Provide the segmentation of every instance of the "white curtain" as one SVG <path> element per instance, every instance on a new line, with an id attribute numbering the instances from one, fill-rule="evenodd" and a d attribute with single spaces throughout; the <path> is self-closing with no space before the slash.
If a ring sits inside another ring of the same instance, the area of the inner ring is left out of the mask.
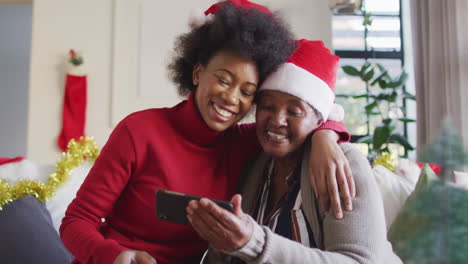
<path id="1" fill-rule="evenodd" d="M 439 131 L 442 119 L 447 116 L 451 118 L 457 130 L 464 138 L 465 146 L 468 147 L 468 0 L 411 0 L 411 9 L 414 55 L 414 59 L 417 108 L 418 151 L 432 139 Z"/>

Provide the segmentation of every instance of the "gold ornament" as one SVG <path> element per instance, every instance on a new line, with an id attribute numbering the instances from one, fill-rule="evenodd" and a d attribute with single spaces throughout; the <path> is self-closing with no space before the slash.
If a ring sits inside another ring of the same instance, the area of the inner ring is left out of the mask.
<path id="1" fill-rule="evenodd" d="M 65 182 L 67 181 L 73 169 L 81 165 L 84 160 L 94 161 L 99 156 L 99 148 L 94 140 L 89 137 L 80 137 L 79 141 L 70 140 L 67 146 L 67 151 L 62 153 L 62 156 L 58 162 L 57 160 L 55 172 L 51 174 L 46 182 L 26 180 L 20 180 L 14 185 L 9 184 L 7 181 L 0 179 L 0 211 L 3 210 L 3 207 L 13 201 L 28 195 L 31 195 L 42 202 L 44 202 L 52 198 L 57 188 Z"/>
<path id="2" fill-rule="evenodd" d="M 377 166 L 375 165 L 379 165 L 383 166 L 393 172 L 397 171 L 396 170 L 396 160 L 390 153 L 386 152 L 385 152 L 383 153 L 382 153 L 376 158 L 372 164 L 373 167 Z"/>

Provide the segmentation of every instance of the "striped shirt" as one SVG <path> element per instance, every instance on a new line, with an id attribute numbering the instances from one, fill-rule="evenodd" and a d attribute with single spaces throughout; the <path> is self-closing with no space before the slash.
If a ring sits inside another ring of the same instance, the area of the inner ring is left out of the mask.
<path id="1" fill-rule="evenodd" d="M 288 190 L 271 209 L 267 212 L 271 197 L 271 190 L 273 190 L 272 175 L 274 164 L 273 158 L 265 168 L 263 184 L 258 187 L 257 198 L 252 216 L 260 225 L 268 226 L 271 230 L 277 234 L 302 244 L 308 247 L 316 247 L 310 226 L 302 210 L 302 201 L 300 193 L 300 166 L 294 170 L 293 174 L 288 180 Z"/>

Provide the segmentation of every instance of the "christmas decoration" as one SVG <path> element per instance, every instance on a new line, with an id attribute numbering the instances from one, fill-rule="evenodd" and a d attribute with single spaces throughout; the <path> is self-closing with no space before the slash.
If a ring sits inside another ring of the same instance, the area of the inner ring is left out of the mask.
<path id="1" fill-rule="evenodd" d="M 19 157 L 11 158 L 0 158 L 0 165 L 6 164 L 9 163 L 18 162 L 24 160 L 24 157 L 20 156 Z"/>
<path id="2" fill-rule="evenodd" d="M 195 9 L 190 13 L 188 23 L 191 28 L 197 28 L 207 23 L 210 23 L 214 18 L 214 14 L 219 11 L 221 6 L 227 2 L 228 2 L 238 7 L 241 7 L 247 9 L 254 8 L 263 12 L 267 14 L 272 14 L 270 10 L 264 6 L 251 2 L 247 0 L 228 0 L 217 3 L 215 3 L 204 12 L 198 8 Z"/>
<path id="3" fill-rule="evenodd" d="M 69 62 L 75 66 L 78 66 L 84 63 L 82 56 L 78 54 L 72 49 L 69 51 L 70 57 Z"/>
<path id="4" fill-rule="evenodd" d="M 344 112 L 342 106 L 335 103 L 335 94 L 334 94 L 336 79 L 336 72 L 338 68 L 339 61 L 339 57 L 334 55 L 327 49 L 322 41 L 313 41 L 302 39 L 297 42 L 297 48 L 287 61 L 278 67 L 278 69 L 266 79 L 260 87 L 259 91 L 268 90 L 278 91 L 290 94 L 302 99 L 315 108 L 321 115 L 324 121 L 328 120 L 339 121 L 343 120 L 344 116 Z"/>
<path id="5" fill-rule="evenodd" d="M 84 72 L 83 67 L 83 58 L 73 50 L 70 50 L 68 64 L 69 69 L 66 77 L 64 98 L 63 102 L 62 123 L 62 129 L 58 138 L 58 146 L 62 151 L 66 151 L 67 143 L 72 139 L 78 139 L 85 134 L 86 109 L 87 101 L 87 77 Z"/>
<path id="6" fill-rule="evenodd" d="M 395 172 L 396 168 L 396 160 L 389 152 L 385 152 L 381 154 L 373 161 L 372 166 L 374 167 L 378 165 L 380 165 L 384 167 L 393 172 Z"/>
<path id="7" fill-rule="evenodd" d="M 0 179 L 0 211 L 6 205 L 13 201 L 28 195 L 30 195 L 43 202 L 50 199 L 55 194 L 55 190 L 68 179 L 74 168 L 80 166 L 84 160 L 88 159 L 94 161 L 99 154 L 99 149 L 96 143 L 92 138 L 86 137 L 81 137 L 77 142 L 73 138 L 68 144 L 68 148 L 67 152 L 62 153 L 62 157 L 56 164 L 55 172 L 51 174 L 46 182 L 26 180 L 20 180 L 14 185 L 9 184 L 7 181 Z"/>
<path id="8" fill-rule="evenodd" d="M 465 208 L 468 203 L 468 190 L 458 187 L 452 183 L 454 170 L 458 169 L 468 163 L 468 154 L 463 147 L 463 142 L 460 136 L 456 135 L 454 128 L 449 121 L 444 121 L 442 132 L 428 148 L 423 155 L 423 161 L 439 164 L 443 169 L 439 178 L 431 170 L 427 164 L 422 171 L 431 171 L 431 173 L 422 175 L 418 181 L 415 192 L 410 196 L 389 231 L 389 239 L 392 243 L 395 251 L 405 263 L 425 264 L 440 263 L 466 263 L 468 259 L 468 212 Z"/>

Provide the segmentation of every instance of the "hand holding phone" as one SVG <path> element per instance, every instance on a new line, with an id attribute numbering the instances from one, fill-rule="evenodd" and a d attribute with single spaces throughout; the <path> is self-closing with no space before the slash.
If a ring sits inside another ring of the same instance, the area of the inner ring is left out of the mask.
<path id="1" fill-rule="evenodd" d="M 193 227 L 200 237 L 209 242 L 210 245 L 214 248 L 225 251 L 233 251 L 243 247 L 251 239 L 254 229 L 254 220 L 242 211 L 241 205 L 242 203 L 242 198 L 240 194 L 237 194 L 232 197 L 231 201 L 234 206 L 233 212 L 229 212 L 215 205 L 207 199 L 203 199 L 197 204 L 190 204 L 187 211 Z"/>
<path id="2" fill-rule="evenodd" d="M 157 217 L 161 220 L 179 224 L 191 225 L 186 216 L 186 208 L 191 200 L 199 200 L 204 197 L 197 196 L 176 192 L 161 189 L 156 191 L 155 195 L 156 197 L 156 213 Z M 233 204 L 230 202 L 212 199 L 209 199 L 214 202 L 221 207 L 231 212 L 233 211 Z"/>

